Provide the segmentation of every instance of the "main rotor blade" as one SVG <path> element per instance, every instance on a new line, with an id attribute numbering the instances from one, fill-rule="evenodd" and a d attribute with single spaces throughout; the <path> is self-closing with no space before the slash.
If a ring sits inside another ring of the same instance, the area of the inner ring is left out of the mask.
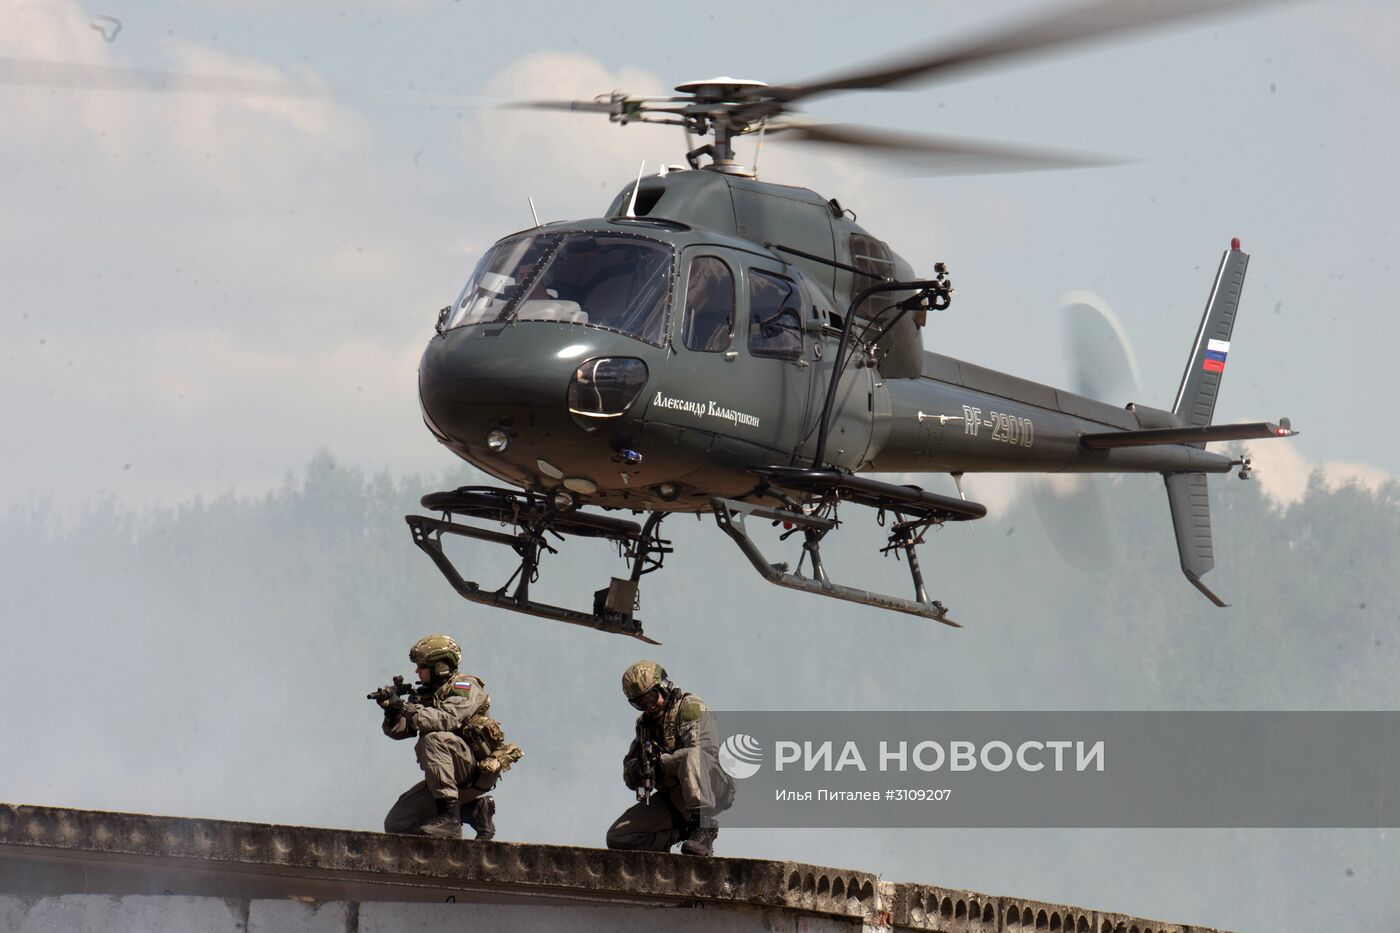
<path id="1" fill-rule="evenodd" d="M 954 137 L 917 135 L 857 126 L 830 124 L 794 124 L 768 129 L 775 142 L 791 140 L 843 146 L 874 151 L 916 164 L 934 174 L 989 174 L 1105 166 L 1123 164 L 1126 160 L 1092 154 L 1029 148 Z"/>
<path id="2" fill-rule="evenodd" d="M 390 91 L 347 88 L 279 80 L 170 72 L 117 66 L 0 57 L 0 85 L 39 87 L 69 90 L 107 90 L 174 93 L 219 96 L 316 100 L 353 99 L 357 101 L 403 105 L 483 106 L 487 99 L 405 90 Z"/>
<path id="3" fill-rule="evenodd" d="M 528 100 L 508 101 L 499 105 L 498 109 L 570 112 L 588 112 L 605 113 L 624 122 L 667 122 L 663 120 L 648 120 L 648 114 L 683 114 L 687 108 L 679 107 L 657 106 L 663 104 L 693 104 L 690 98 L 674 97 L 643 97 L 625 96 L 616 91 L 611 98 L 606 100 Z"/>
<path id="4" fill-rule="evenodd" d="M 964 43 L 911 54 L 895 64 L 845 73 L 808 83 L 770 87 L 768 94 L 786 103 L 833 91 L 884 88 L 940 79 L 960 69 L 996 64 L 1021 56 L 1044 52 L 1113 35 L 1247 6 L 1279 1 L 1275 0 L 1097 0 L 1072 9 L 1062 10 Z"/>
<path id="5" fill-rule="evenodd" d="M 613 102 L 566 100 L 538 100 L 534 101 L 514 101 L 500 105 L 500 109 L 535 110 L 575 112 L 590 112 L 611 113 L 618 109 L 617 104 Z"/>

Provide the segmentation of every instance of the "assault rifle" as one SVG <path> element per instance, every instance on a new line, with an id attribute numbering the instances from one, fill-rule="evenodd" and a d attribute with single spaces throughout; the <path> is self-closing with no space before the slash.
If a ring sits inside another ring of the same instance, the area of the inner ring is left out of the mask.
<path id="1" fill-rule="evenodd" d="M 642 780 L 636 791 L 637 800 L 649 805 L 651 797 L 655 794 L 657 784 L 656 779 L 658 764 L 659 751 L 655 742 L 647 741 L 642 744 L 641 767 Z"/>
<path id="2" fill-rule="evenodd" d="M 414 693 L 414 687 L 405 683 L 403 675 L 395 675 L 392 680 L 392 684 L 380 688 L 368 694 L 367 699 L 380 703 L 393 700 L 397 697 Z"/>

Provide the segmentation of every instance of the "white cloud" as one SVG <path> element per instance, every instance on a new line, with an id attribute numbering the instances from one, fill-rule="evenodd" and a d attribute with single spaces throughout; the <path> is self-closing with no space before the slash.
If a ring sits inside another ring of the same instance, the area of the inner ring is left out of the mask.
<path id="1" fill-rule="evenodd" d="M 1296 446 L 1285 441 L 1263 441 L 1249 447 L 1249 455 L 1252 461 L 1253 479 L 1259 481 L 1264 492 L 1276 505 L 1285 506 L 1300 501 L 1306 494 L 1312 475 L 1319 472 L 1324 487 L 1332 491 L 1352 482 L 1372 493 L 1378 492 L 1383 485 L 1396 477 L 1377 467 L 1363 463 L 1344 461 L 1309 462 L 1299 452 Z"/>
<path id="2" fill-rule="evenodd" d="M 323 83 L 309 68 L 292 71 L 183 40 L 167 41 L 163 60 L 132 60 L 119 44 L 106 44 L 92 28 L 92 18 L 72 2 L 21 4 L 0 14 L 0 56 L 71 67 L 102 84 L 111 68 L 124 79 L 137 80 L 142 70 L 246 81 L 255 86 L 260 83 L 294 84 L 310 90 L 303 96 L 231 96 L 226 94 L 104 89 L 71 90 L 18 85 L 5 90 L 7 117 L 25 128 L 24 138 L 31 147 L 56 143 L 82 146 L 74 155 L 102 153 L 112 158 L 172 151 L 184 154 L 186 167 L 207 174 L 257 171 L 261 159 L 301 162 L 315 150 L 300 144 L 308 137 L 341 147 L 364 142 L 364 122 L 328 96 L 317 99 L 314 90 Z M 20 77 L 45 71 L 14 63 Z"/>
<path id="3" fill-rule="evenodd" d="M 366 144 L 369 133 L 364 120 L 341 104 L 335 103 L 328 90 L 324 97 L 239 96 L 192 94 L 173 94 L 179 110 L 171 125 L 170 137 L 188 153 L 201 155 L 210 150 L 237 154 L 241 167 L 250 168 L 246 159 L 290 158 L 304 165 L 309 159 L 324 169 L 327 151 L 302 144 L 310 139 L 335 150 Z M 286 83 L 309 89 L 325 86 L 319 75 L 307 68 L 289 70 L 186 41 L 172 45 L 172 62 L 176 72 L 240 79 L 271 84 Z M 207 159 L 200 158 L 191 162 L 208 172 L 211 168 Z M 229 164 L 220 158 L 212 168 L 227 171 Z"/>
<path id="4" fill-rule="evenodd" d="M 6 282 L 6 315 L 0 319 L 0 398 L 4 396 L 10 455 L 1 474 L 7 500 L 52 492 L 63 502 L 109 490 L 137 501 L 172 501 L 191 495 L 266 488 L 323 446 L 361 462 L 411 469 L 445 462 L 417 417 L 415 366 L 434 316 L 463 272 L 451 266 L 452 218 L 428 208 L 436 178 L 406 161 L 386 165 L 382 138 L 367 118 L 339 100 L 82 90 L 0 86 L 7 126 L 0 144 L 0 195 L 9 215 L 0 235 L 0 277 Z M 0 56 L 317 86 L 318 75 L 183 41 L 161 43 L 147 60 L 133 61 L 124 43 L 105 44 L 74 2 L 5 6 L 0 13 Z"/>
<path id="5" fill-rule="evenodd" d="M 636 173 L 644 159 L 653 173 L 663 163 L 683 162 L 683 138 L 679 128 L 610 124 L 605 114 L 515 110 L 490 110 L 477 113 L 461 130 L 458 137 L 464 159 L 482 160 L 493 181 L 488 187 L 500 205 L 517 204 L 523 227 L 530 216 L 525 196 L 533 196 L 543 221 L 602 215 L 611 197 Z M 632 95 L 655 96 L 671 93 L 653 73 L 627 67 L 614 73 L 589 56 L 564 52 L 540 52 L 523 57 L 492 77 L 482 92 L 488 97 L 514 101 L 590 100 L 618 89 Z"/>
<path id="6" fill-rule="evenodd" d="M 105 56 L 105 47 L 100 36 L 91 29 L 92 18 L 75 3 L 58 0 L 12 0 L 0 9 L 0 54 L 17 57 L 69 61 L 95 61 Z"/>
<path id="7" fill-rule="evenodd" d="M 34 306 L 88 307 L 94 292 L 102 294 L 101 311 L 81 323 L 97 332 L 190 321 L 192 308 L 211 325 L 237 318 L 244 339 L 280 341 L 326 328 L 384 331 L 385 311 L 404 299 L 402 283 L 422 282 L 422 250 L 401 236 L 404 195 L 422 192 L 425 175 L 397 165 L 398 178 L 385 168 L 374 129 L 365 117 L 337 99 L 323 98 L 3 87 L 8 132 L 0 142 L 0 157 L 13 170 L 0 177 L 0 190 L 15 221 L 0 231 L 0 252 L 20 273 L 9 278 L 9 298 Z M 0 31 L 0 55 L 197 75 L 316 88 L 324 82 L 307 68 L 284 68 L 183 40 L 163 43 L 160 60 L 132 61 L 89 29 L 87 15 L 71 2 L 29 4 L 8 12 L 10 29 Z M 407 301 L 427 315 L 434 299 L 409 295 Z M 431 238 L 435 233 L 420 222 L 414 229 Z"/>

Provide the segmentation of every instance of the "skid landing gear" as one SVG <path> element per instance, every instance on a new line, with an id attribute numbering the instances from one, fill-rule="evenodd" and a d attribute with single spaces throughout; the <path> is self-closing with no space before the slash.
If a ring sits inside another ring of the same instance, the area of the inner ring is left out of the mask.
<path id="1" fill-rule="evenodd" d="M 658 534 L 662 513 L 652 513 L 644 524 L 621 518 L 573 510 L 557 510 L 550 498 L 539 494 L 492 487 L 462 487 L 457 490 L 427 494 L 420 500 L 424 508 L 444 514 L 442 520 L 414 515 L 405 516 L 416 545 L 427 554 L 456 591 L 469 601 L 628 636 L 653 644 L 659 643 L 643 634 L 641 621 L 635 617 L 640 576 L 659 568 L 672 549 Z M 541 551 L 557 552 L 546 536 L 551 534 L 560 540 L 566 535 L 601 538 L 614 542 L 631 569 L 627 578 L 613 577 L 607 587 L 595 592 L 592 613 L 535 602 L 529 597 L 530 585 L 537 580 Z M 501 587 L 491 590 L 464 578 L 443 551 L 442 535 L 453 534 L 511 547 L 521 560 L 518 569 Z M 514 526 L 513 534 L 454 521 L 454 517 L 482 519 Z"/>
<path id="2" fill-rule="evenodd" d="M 941 602 L 928 597 L 916 549 L 929 528 L 950 521 L 971 520 L 985 516 L 986 508 L 977 503 L 934 494 L 912 486 L 901 486 L 827 470 L 775 467 L 753 469 L 771 488 L 765 492 L 783 503 L 781 508 L 715 497 L 710 503 L 717 522 L 765 579 L 778 585 L 820 595 L 901 612 L 959 627 Z M 910 570 L 915 598 L 905 599 L 834 583 L 829 578 L 820 555 L 820 540 L 837 526 L 834 510 L 841 500 L 869 506 L 895 516 L 883 554 L 904 554 Z M 784 524 L 789 530 L 783 535 L 803 534 L 803 554 L 794 572 L 787 563 L 770 563 L 745 529 L 744 520 L 750 516 Z M 802 565 L 810 561 L 810 575 L 802 574 Z M 788 492 L 797 492 L 802 501 L 794 500 Z"/>

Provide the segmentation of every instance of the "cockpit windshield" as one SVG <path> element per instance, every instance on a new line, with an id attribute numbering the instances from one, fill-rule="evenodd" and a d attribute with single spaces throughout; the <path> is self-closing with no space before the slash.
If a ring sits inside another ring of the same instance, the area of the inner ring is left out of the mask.
<path id="1" fill-rule="evenodd" d="M 664 341 L 673 250 L 663 243 L 630 234 L 576 233 L 538 235 L 497 244 L 480 262 L 444 325 L 449 328 L 514 319 L 519 322 L 547 321 L 574 323 L 617 331 L 660 346 Z"/>
<path id="2" fill-rule="evenodd" d="M 496 244 L 480 261 L 456 302 L 445 324 L 446 329 L 502 320 L 526 283 L 531 279 L 543 261 L 562 238 L 559 234 L 524 238 Z"/>

